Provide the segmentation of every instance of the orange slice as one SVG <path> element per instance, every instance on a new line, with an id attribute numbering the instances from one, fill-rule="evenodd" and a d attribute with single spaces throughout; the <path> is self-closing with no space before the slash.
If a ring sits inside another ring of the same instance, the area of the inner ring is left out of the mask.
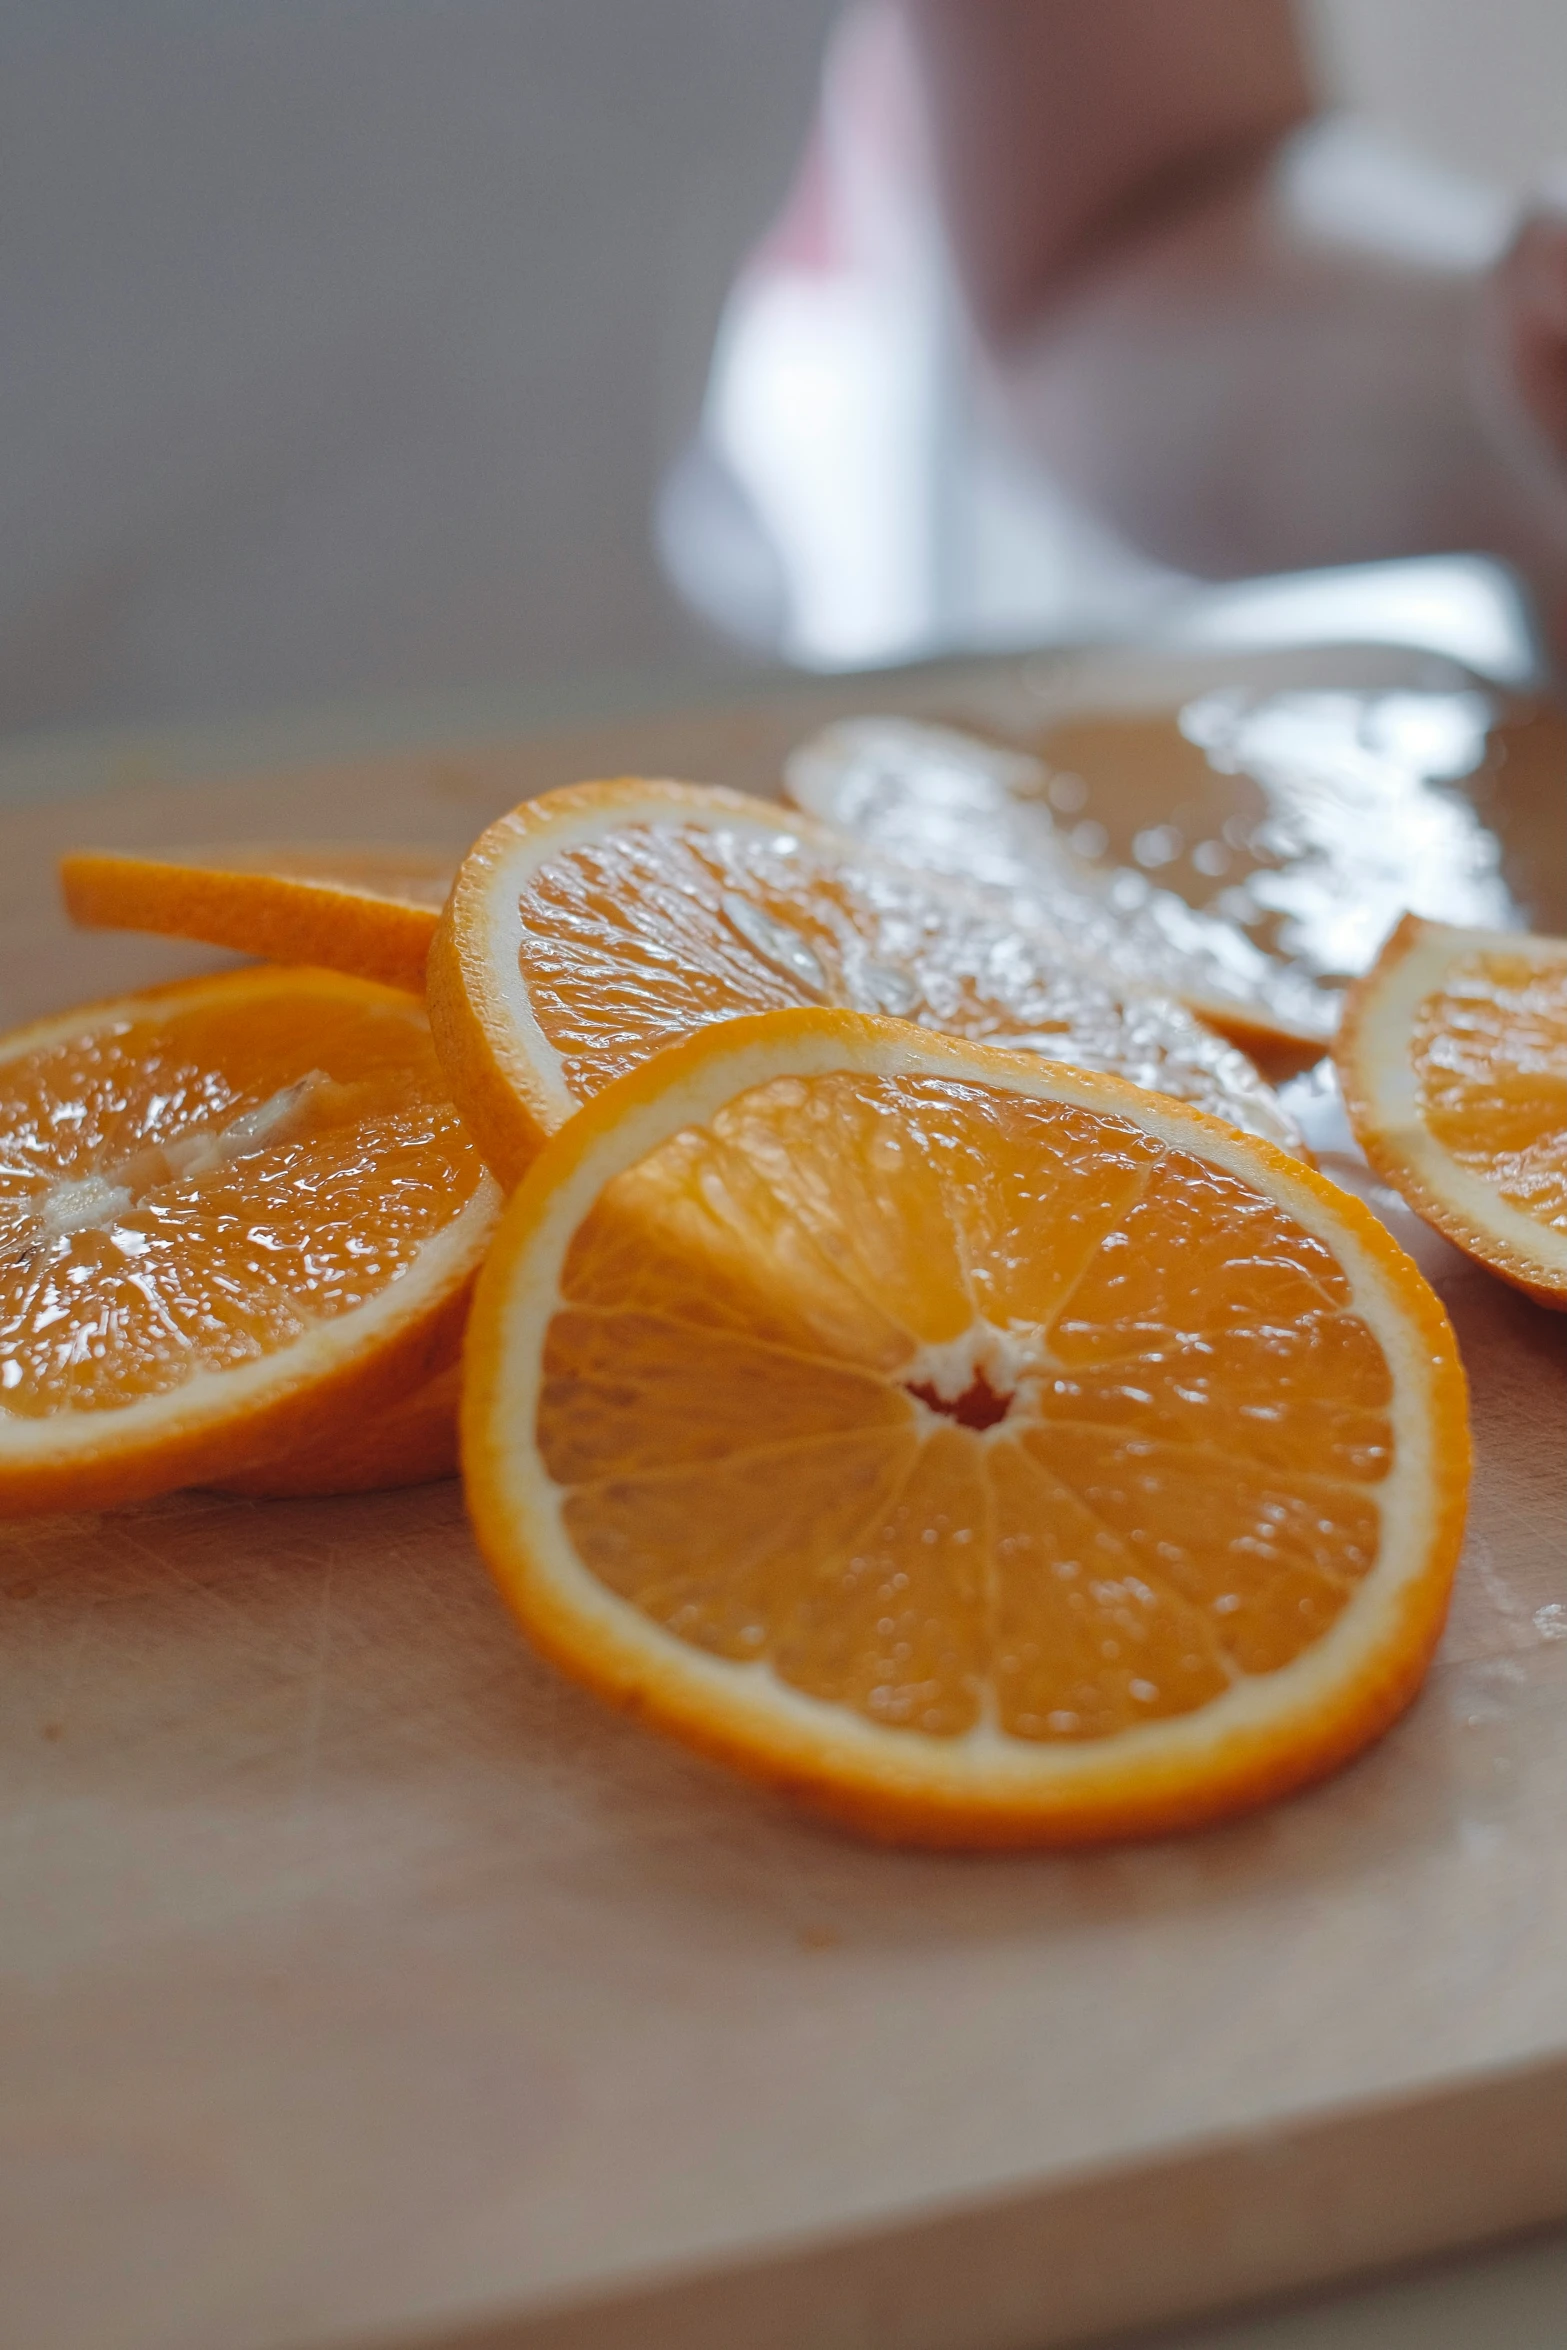
<path id="1" fill-rule="evenodd" d="M 827 1002 L 1108 1070 L 1182 1098 L 1290 1148 L 1301 1147 L 1294 1127 L 1248 1060 L 1167 1000 L 1124 996 L 961 888 L 913 873 L 801 816 L 729 791 L 633 778 L 561 789 L 520 807 L 488 829 L 463 863 L 431 951 L 427 988 L 433 1030 L 458 1104 L 491 1165 L 507 1184 L 517 1180 L 547 1135 L 610 1081 L 699 1024 L 777 1008 Z"/>
<path id="2" fill-rule="evenodd" d="M 1320 1777 L 1389 1725 L 1414 1694 L 1442 1629 L 1469 1481 L 1465 1386 L 1451 1328 L 1420 1273 L 1363 1205 L 1266 1143 L 1124 1082 L 840 1012 L 805 1010 L 704 1029 L 612 1086 L 548 1144 L 508 1208 L 476 1291 L 466 1355 L 463 1461 L 478 1542 L 528 1636 L 599 1695 L 711 1755 L 874 1835 L 943 1845 L 1072 1842 L 1171 1830 L 1236 1812 Z"/>
<path id="3" fill-rule="evenodd" d="M 786 763 L 785 791 L 799 807 L 919 869 L 948 874 L 999 892 L 1014 917 L 1030 923 L 1056 950 L 1096 969 L 1109 985 L 1163 991 L 1246 1047 L 1322 1045 L 1334 1032 L 1339 994 L 1255 943 L 1236 923 L 1194 907 L 1132 868 L 1098 865 L 1083 856 L 1056 830 L 1046 796 L 1048 773 L 1036 760 L 953 730 L 892 718 L 871 717 L 835 724 L 797 748 Z"/>
<path id="4" fill-rule="evenodd" d="M 473 1274 L 493 1228 L 498 1198 L 448 1099 L 420 1003 L 409 995 L 328 971 L 261 966 L 55 1016 L 0 1041 L 0 1512 L 106 1506 L 223 1475 L 341 1433 L 402 1399 L 451 1358 Z"/>
<path id="5" fill-rule="evenodd" d="M 60 874 L 67 910 L 78 925 L 147 931 L 200 941 L 273 961 L 315 964 L 420 992 L 431 938 L 452 877 L 453 860 L 443 852 L 409 847 L 314 843 L 174 849 L 152 855 L 84 849 L 61 859 Z"/>
<path id="6" fill-rule="evenodd" d="M 1374 1168 L 1426 1219 L 1460 1247 L 1546 1305 L 1567 1308 L 1567 940 L 1447 927 L 1410 915 L 1393 932 L 1375 966 L 1350 992 L 1336 1057 L 1347 1110 L 1357 1138 Z"/>

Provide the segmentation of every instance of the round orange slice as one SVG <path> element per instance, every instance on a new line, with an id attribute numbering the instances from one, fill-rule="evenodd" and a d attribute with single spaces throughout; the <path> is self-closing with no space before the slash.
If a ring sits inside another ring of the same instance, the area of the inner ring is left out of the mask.
<path id="1" fill-rule="evenodd" d="M 1114 1079 L 840 1012 L 801 1010 L 702 1030 L 609 1088 L 546 1146 L 508 1208 L 476 1290 L 466 1354 L 462 1444 L 470 1507 L 481 1548 L 528 1636 L 597 1694 L 700 1750 L 875 1836 L 945 1845 L 1075 1842 L 1179 1829 L 1242 1810 L 1326 1774 L 1390 1724 L 1414 1694 L 1440 1633 L 1461 1538 L 1469 1469 L 1465 1385 L 1450 1325 L 1422 1275 L 1365 1207 L 1293 1159 L 1204 1115 Z"/>
<path id="2" fill-rule="evenodd" d="M 225 1474 L 340 1435 L 404 1398 L 452 1357 L 473 1274 L 494 1227 L 498 1197 L 451 1105 L 417 998 L 338 973 L 266 965 L 60 1014 L 0 1040 L 0 1512 L 108 1506 Z"/>
<path id="3" fill-rule="evenodd" d="M 1335 1030 L 1339 991 L 1256 942 L 1234 921 L 1196 907 L 1136 869 L 1099 864 L 1080 854 L 1056 827 L 1045 794 L 1046 772 L 1037 760 L 951 729 L 896 718 L 870 717 L 836 723 L 796 748 L 785 765 L 786 794 L 801 808 L 921 870 L 945 873 L 996 891 L 1015 917 L 1116 985 L 1163 991 L 1248 1048 L 1322 1048 Z"/>
<path id="4" fill-rule="evenodd" d="M 1393 932 L 1374 967 L 1351 991 L 1335 1056 L 1353 1130 L 1373 1167 L 1429 1222 L 1471 1255 L 1548 1306 L 1567 1307 L 1567 940 L 1444 926 L 1410 915 Z"/>
<path id="5" fill-rule="evenodd" d="M 67 911 L 81 926 L 137 930 L 201 941 L 272 961 L 314 964 L 420 992 L 431 937 L 452 878 L 453 860 L 441 851 L 362 844 L 274 844 L 178 849 L 153 854 L 84 849 L 61 858 L 60 875 Z"/>
<path id="6" fill-rule="evenodd" d="M 433 1031 L 457 1101 L 490 1165 L 508 1185 L 520 1176 L 547 1135 L 612 1080 L 700 1024 L 778 1008 L 828 1003 L 1106 1070 L 1180 1098 L 1294 1150 L 1301 1145 L 1291 1120 L 1248 1060 L 1167 998 L 1125 996 L 959 886 L 914 873 L 795 812 L 720 789 L 633 778 L 568 787 L 524 804 L 489 828 L 463 863 L 432 947 L 426 985 Z"/>

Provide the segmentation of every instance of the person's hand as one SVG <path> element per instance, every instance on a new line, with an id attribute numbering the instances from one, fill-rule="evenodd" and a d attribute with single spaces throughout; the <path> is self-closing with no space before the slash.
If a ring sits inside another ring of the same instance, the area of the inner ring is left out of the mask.
<path id="1" fill-rule="evenodd" d="M 1496 316 L 1508 373 L 1522 408 L 1546 448 L 1567 470 L 1567 195 L 1529 211 L 1495 271 Z"/>
<path id="2" fill-rule="evenodd" d="M 1536 202 L 1523 218 L 1511 242 L 1491 272 L 1485 289 L 1485 409 L 1493 440 L 1523 492 L 1547 554 L 1535 576 L 1545 604 L 1544 626 L 1560 663 L 1567 668 L 1567 180 Z"/>

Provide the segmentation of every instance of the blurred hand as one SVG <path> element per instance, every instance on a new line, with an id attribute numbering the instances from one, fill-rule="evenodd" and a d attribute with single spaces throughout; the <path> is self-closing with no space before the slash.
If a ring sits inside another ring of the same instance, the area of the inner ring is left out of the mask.
<path id="1" fill-rule="evenodd" d="M 1493 272 L 1494 318 L 1508 379 L 1542 448 L 1564 469 L 1561 478 L 1563 493 L 1567 497 L 1567 197 L 1549 199 L 1526 215 L 1513 241 Z"/>
<path id="2" fill-rule="evenodd" d="M 1319 113 L 1296 0 L 1094 0 L 901 0 L 921 76 L 949 244 L 1015 433 L 1070 492 L 1131 544 L 1170 566 L 1214 577 L 1459 550 L 1487 551 L 1513 564 L 1531 588 L 1557 659 L 1567 674 L 1567 191 L 1538 201 L 1509 239 L 1507 197 L 1411 153 L 1370 125 Z"/>
<path id="3" fill-rule="evenodd" d="M 1516 483 L 1540 551 L 1530 568 L 1542 608 L 1544 630 L 1561 668 L 1567 672 L 1567 192 L 1543 196 L 1524 216 L 1508 248 L 1487 275 L 1480 303 L 1482 341 L 1479 404 L 1496 452 Z"/>

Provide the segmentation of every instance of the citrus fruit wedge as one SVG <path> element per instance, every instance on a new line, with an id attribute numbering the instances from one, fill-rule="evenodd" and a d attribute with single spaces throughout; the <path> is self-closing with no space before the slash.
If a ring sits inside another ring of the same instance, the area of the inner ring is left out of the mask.
<path id="1" fill-rule="evenodd" d="M 885 1838 L 954 1845 L 1075 1842 L 1172 1830 L 1240 1811 L 1324 1774 L 1389 1725 L 1415 1692 L 1441 1629 L 1461 1537 L 1469 1468 L 1464 1378 L 1447 1318 L 1418 1270 L 1365 1207 L 1271 1145 L 1125 1082 L 837 1011 L 781 1012 L 700 1031 L 609 1088 L 547 1145 L 508 1207 L 475 1293 L 465 1360 L 463 1464 L 479 1544 L 524 1629 L 540 1649 L 612 1704 L 850 1824 Z"/>
<path id="2" fill-rule="evenodd" d="M 1548 1306 L 1567 1307 L 1567 940 L 1442 926 L 1410 915 L 1393 932 L 1372 970 L 1351 990 L 1335 1055 L 1351 1127 L 1373 1167 L 1422 1216 L 1464 1250 Z"/>
<path id="3" fill-rule="evenodd" d="M 916 874 L 778 805 L 719 789 L 631 778 L 564 788 L 523 805 L 490 827 L 463 862 L 431 951 L 427 987 L 432 1027 L 455 1098 L 489 1163 L 507 1185 L 517 1180 L 547 1135 L 613 1079 L 702 1023 L 824 1001 L 1104 1069 L 1192 1102 L 1292 1149 L 1301 1147 L 1293 1124 L 1247 1059 L 1167 999 L 1124 996 L 959 886 Z"/>
<path id="4" fill-rule="evenodd" d="M 494 1227 L 498 1197 L 449 1100 L 417 998 L 324 970 L 261 966 L 60 1014 L 0 1040 L 0 1512 L 105 1506 L 220 1476 L 338 1434 L 408 1394 L 451 1358 L 473 1274 Z"/>
<path id="5" fill-rule="evenodd" d="M 423 987 L 425 959 L 455 863 L 442 851 L 363 844 L 276 843 L 175 849 L 153 854 L 84 849 L 61 858 L 60 875 L 67 911 L 81 926 L 148 931 L 212 944 L 271 961 L 314 964 L 419 992 Z"/>
<path id="6" fill-rule="evenodd" d="M 1075 956 L 1112 986 L 1165 992 L 1247 1048 L 1321 1045 L 1334 1033 L 1340 996 L 1256 943 L 1237 924 L 1193 906 L 1132 868 L 1097 864 L 1085 857 L 1056 829 L 1046 795 L 1048 772 L 1034 759 L 953 730 L 895 718 L 869 717 L 835 724 L 795 749 L 785 765 L 785 792 L 797 806 L 918 869 L 946 873 L 1002 893 L 1015 919 L 1027 921 L 1060 953 Z"/>

